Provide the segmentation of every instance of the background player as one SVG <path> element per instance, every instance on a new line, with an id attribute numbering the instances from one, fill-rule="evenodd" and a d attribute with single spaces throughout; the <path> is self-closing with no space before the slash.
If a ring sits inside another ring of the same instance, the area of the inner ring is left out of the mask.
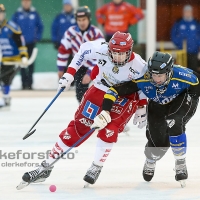
<path id="1" fill-rule="evenodd" d="M 3 97 L 0 101 L 0 107 L 5 106 L 10 106 L 10 99 L 11 101 L 10 92 L 10 86 L 14 76 L 15 75 L 17 71 L 16 71 L 14 62 L 20 61 L 23 63 L 22 64 L 26 65 L 28 60 L 28 55 L 24 40 L 22 34 L 21 29 L 12 21 L 7 21 L 5 17 L 6 16 L 4 4 L 0 4 L 0 43 L 2 51 L 2 64 L 0 70 L 0 76 L 1 88 L 3 93 Z M 12 61 L 14 65 L 4 65 L 3 63 L 7 61 Z"/>
<path id="2" fill-rule="evenodd" d="M 70 55 L 71 54 L 75 55 L 78 51 L 80 47 L 81 44 L 87 41 L 92 41 L 96 40 L 105 41 L 104 37 L 102 33 L 98 28 L 91 24 L 91 13 L 90 9 L 86 6 L 83 6 L 78 8 L 75 13 L 75 16 L 77 24 L 78 25 L 72 26 L 66 31 L 62 40 L 61 39 L 61 44 L 58 50 L 57 63 L 58 71 L 58 75 L 60 79 L 66 70 L 66 66 L 68 62 Z M 87 90 L 89 86 L 90 80 L 91 82 L 90 75 L 91 67 L 92 67 L 97 63 L 93 60 L 88 60 L 77 72 L 75 76 L 76 97 L 79 103 L 80 103 L 84 94 Z"/>

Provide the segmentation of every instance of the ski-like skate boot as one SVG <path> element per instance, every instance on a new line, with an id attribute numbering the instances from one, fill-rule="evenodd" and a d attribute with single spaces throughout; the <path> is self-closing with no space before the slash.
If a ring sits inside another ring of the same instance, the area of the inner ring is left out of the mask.
<path id="1" fill-rule="evenodd" d="M 4 94 L 3 99 L 5 103 L 5 106 L 10 106 L 11 104 L 11 97 L 7 95 L 5 95 Z"/>
<path id="2" fill-rule="evenodd" d="M 175 163 L 175 170 L 176 174 L 175 176 L 175 180 L 180 182 L 182 188 L 186 186 L 185 180 L 188 178 L 187 168 L 185 159 L 179 159 L 181 160 L 176 160 Z"/>
<path id="3" fill-rule="evenodd" d="M 144 180 L 148 182 L 151 181 L 152 177 L 153 178 L 155 170 L 156 164 L 156 162 L 154 161 L 151 162 L 147 159 L 146 159 L 143 170 L 143 176 Z"/>
<path id="4" fill-rule="evenodd" d="M 101 172 L 101 170 L 103 166 L 99 166 L 94 164 L 94 161 L 91 166 L 87 171 L 85 176 L 84 176 L 83 180 L 87 182 L 87 184 L 83 187 L 86 187 L 90 184 L 94 184 L 98 178 Z"/>
<path id="5" fill-rule="evenodd" d="M 46 167 L 47 169 L 48 165 L 46 162 L 47 161 L 43 161 L 40 166 L 36 169 L 29 172 L 26 172 L 22 177 L 22 181 L 17 187 L 18 190 L 22 189 L 27 186 L 31 183 L 33 183 L 44 182 L 50 175 L 53 168 L 53 166 L 48 169 L 48 170 L 44 171 Z M 39 177 L 38 174 L 42 172 L 43 170 L 44 172 L 45 173 L 42 173 Z"/>

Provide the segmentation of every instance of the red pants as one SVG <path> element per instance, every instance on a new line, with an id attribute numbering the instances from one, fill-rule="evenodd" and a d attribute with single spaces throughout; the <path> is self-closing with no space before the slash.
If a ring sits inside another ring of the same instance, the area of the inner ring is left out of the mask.
<path id="1" fill-rule="evenodd" d="M 87 90 L 84 96 L 80 105 L 76 112 L 73 120 L 69 124 L 67 128 L 61 132 L 59 136 L 63 142 L 65 144 L 70 147 L 76 142 L 84 135 L 90 130 L 90 126 L 93 122 L 94 117 L 100 113 L 102 109 L 101 107 L 103 100 L 105 92 L 100 90 L 93 86 Z M 110 115 L 112 120 L 106 127 L 98 132 L 98 137 L 105 142 L 112 143 L 117 141 L 118 133 L 122 132 L 125 126 L 128 122 L 137 109 L 137 105 L 139 101 L 138 93 L 133 94 L 123 98 L 119 98 L 115 103 L 112 108 Z M 88 138 L 83 141 L 76 146 L 78 146 Z"/>

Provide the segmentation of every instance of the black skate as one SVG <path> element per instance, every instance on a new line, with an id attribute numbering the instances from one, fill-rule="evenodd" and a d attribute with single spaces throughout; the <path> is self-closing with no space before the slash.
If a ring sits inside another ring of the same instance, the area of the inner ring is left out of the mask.
<path id="1" fill-rule="evenodd" d="M 143 176 L 144 180 L 148 182 L 151 181 L 152 177 L 153 178 L 155 170 L 156 164 L 156 162 L 150 162 L 147 160 L 146 160 L 144 165 L 143 172 Z"/>
<path id="2" fill-rule="evenodd" d="M 87 171 L 86 174 L 83 179 L 84 180 L 88 183 L 83 187 L 86 187 L 90 184 L 94 184 L 98 178 L 100 174 L 101 170 L 103 166 L 99 166 L 94 164 L 93 162 L 91 166 Z"/>
<path id="3" fill-rule="evenodd" d="M 50 175 L 53 168 L 53 166 L 51 167 L 39 176 L 37 175 L 40 173 L 45 170 L 46 167 L 48 167 L 48 163 L 47 165 L 46 161 L 43 161 L 40 166 L 36 169 L 29 172 L 27 172 L 23 175 L 22 180 L 22 181 L 17 187 L 18 190 L 22 189 L 27 186 L 31 183 L 35 183 L 44 182 Z"/>
<path id="4" fill-rule="evenodd" d="M 180 182 L 182 188 L 186 186 L 185 181 L 188 177 L 188 176 L 187 170 L 186 163 L 185 159 L 179 159 L 181 160 L 176 160 L 175 165 L 175 170 L 176 174 L 175 176 L 175 180 Z"/>
<path id="5" fill-rule="evenodd" d="M 3 97 L 5 104 L 5 106 L 10 106 L 11 104 L 11 98 L 12 97 L 7 96 Z"/>

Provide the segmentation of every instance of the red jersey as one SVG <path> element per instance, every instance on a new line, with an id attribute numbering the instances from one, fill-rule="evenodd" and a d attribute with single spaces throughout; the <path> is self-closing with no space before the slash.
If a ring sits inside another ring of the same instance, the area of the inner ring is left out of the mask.
<path id="1" fill-rule="evenodd" d="M 111 35 L 115 33 L 116 31 L 127 32 L 130 25 L 134 25 L 135 24 L 144 17 L 143 13 L 141 9 L 134 6 L 126 2 L 122 2 L 122 3 L 118 5 L 113 3 L 114 2 L 109 2 L 111 3 L 106 4 L 100 8 L 96 10 L 96 16 L 98 23 L 103 25 L 106 33 Z"/>

